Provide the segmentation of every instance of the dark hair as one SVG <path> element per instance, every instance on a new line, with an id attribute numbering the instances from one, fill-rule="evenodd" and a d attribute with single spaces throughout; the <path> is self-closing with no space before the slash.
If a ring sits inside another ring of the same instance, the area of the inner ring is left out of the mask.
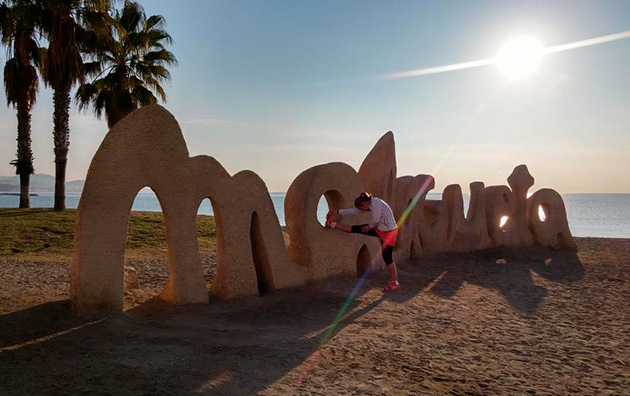
<path id="1" fill-rule="evenodd" d="M 355 199 L 354 203 L 357 208 L 363 203 L 366 202 L 370 202 L 372 198 L 372 196 L 371 194 L 367 192 L 363 192 Z"/>

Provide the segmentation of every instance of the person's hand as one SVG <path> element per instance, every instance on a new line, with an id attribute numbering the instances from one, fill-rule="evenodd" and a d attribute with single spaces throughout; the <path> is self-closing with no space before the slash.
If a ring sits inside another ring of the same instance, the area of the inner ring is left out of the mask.
<path id="1" fill-rule="evenodd" d="M 370 229 L 369 225 L 365 225 L 363 226 L 362 226 L 361 230 L 363 233 L 367 233 Z"/>
<path id="2" fill-rule="evenodd" d="M 335 215 L 335 211 L 331 210 L 329 210 L 327 214 L 327 218 Z"/>

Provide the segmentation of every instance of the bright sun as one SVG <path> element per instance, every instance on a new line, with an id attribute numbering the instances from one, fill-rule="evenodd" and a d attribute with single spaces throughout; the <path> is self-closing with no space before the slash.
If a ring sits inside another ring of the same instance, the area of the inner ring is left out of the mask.
<path id="1" fill-rule="evenodd" d="M 533 37 L 518 37 L 510 41 L 502 46 L 496 58 L 496 63 L 500 71 L 506 78 L 516 80 L 528 76 L 537 70 L 543 53 L 541 42 L 537 39 Z"/>

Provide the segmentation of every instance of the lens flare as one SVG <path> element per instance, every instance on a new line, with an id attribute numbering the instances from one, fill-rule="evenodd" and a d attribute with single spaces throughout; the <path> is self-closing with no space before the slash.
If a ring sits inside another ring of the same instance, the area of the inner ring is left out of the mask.
<path id="1" fill-rule="evenodd" d="M 426 75 L 443 73 L 497 64 L 502 61 L 499 57 L 485 59 L 420 69 L 397 72 L 375 77 L 377 80 L 386 80 L 416 77 Z M 548 47 L 541 47 L 538 55 L 537 45 L 532 47 L 529 43 L 526 50 L 529 55 L 535 59 L 541 56 L 564 51 L 597 45 L 618 40 L 630 38 L 630 30 L 589 39 Z M 514 62 L 506 60 L 512 57 L 506 54 L 503 61 L 511 65 Z M 521 55 L 514 55 L 515 59 L 523 56 Z M 524 63 L 531 65 L 531 60 Z M 522 67 L 517 65 L 516 69 Z"/>
<path id="2" fill-rule="evenodd" d="M 321 349 L 332 337 L 338 325 L 341 321 L 364 284 L 371 273 L 372 269 L 378 260 L 379 254 L 373 256 L 370 264 L 359 279 L 351 292 L 344 302 L 341 308 L 334 317 L 333 322 L 327 328 L 320 341 L 316 350 L 306 363 L 306 365 L 299 378 L 299 383 L 302 383 L 308 376 L 309 370 L 319 357 Z M 400 228 L 409 216 L 423 195 L 427 192 L 429 187 L 433 181 L 433 177 L 428 177 L 418 191 L 412 200 L 403 212 L 397 222 L 397 227 Z"/>

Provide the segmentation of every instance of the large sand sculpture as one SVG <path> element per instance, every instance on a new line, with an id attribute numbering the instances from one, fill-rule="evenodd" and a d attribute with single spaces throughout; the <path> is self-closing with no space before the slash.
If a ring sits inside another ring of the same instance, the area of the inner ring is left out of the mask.
<path id="1" fill-rule="evenodd" d="M 534 181 L 525 165 L 519 165 L 508 179 L 509 186 L 485 186 L 480 182 L 471 183 L 469 212 L 464 218 L 462 190 L 457 184 L 446 187 L 440 200 L 427 200 L 426 195 L 435 185 L 433 177 L 426 175 L 397 177 L 394 136 L 390 131 L 380 139 L 357 171 L 343 163 L 324 164 L 305 170 L 294 180 L 287 193 L 285 204 L 286 229 L 291 243 L 286 248 L 276 213 L 264 181 L 250 170 L 231 175 L 214 158 L 206 156 L 190 157 L 179 126 L 173 116 L 158 104 L 137 110 L 114 126 L 106 136 L 91 163 L 77 213 L 71 276 L 71 293 L 74 311 L 80 314 L 122 311 L 124 259 L 128 219 L 135 196 L 144 187 L 153 188 L 160 202 L 167 228 L 169 281 L 160 297 L 177 304 L 208 303 L 209 292 L 221 300 L 261 294 L 274 289 L 293 287 L 339 275 L 364 273 L 384 266 L 377 239 L 325 229 L 316 219 L 317 204 L 323 195 L 331 208 L 349 207 L 360 192 L 366 190 L 387 199 L 398 218 L 405 217 L 395 249 L 395 260 L 442 252 L 466 252 L 498 246 L 517 247 L 535 245 L 575 249 L 561 196 L 552 189 L 542 189 L 526 197 Z M 217 234 L 217 276 L 209 287 L 204 280 L 197 241 L 196 212 L 204 198 L 210 198 L 216 218 Z M 340 220 L 349 224 L 362 222 L 360 215 Z M 503 226 L 500 221 L 505 215 L 509 219 Z M 544 220 L 539 215 L 540 209 L 545 213 Z"/>

